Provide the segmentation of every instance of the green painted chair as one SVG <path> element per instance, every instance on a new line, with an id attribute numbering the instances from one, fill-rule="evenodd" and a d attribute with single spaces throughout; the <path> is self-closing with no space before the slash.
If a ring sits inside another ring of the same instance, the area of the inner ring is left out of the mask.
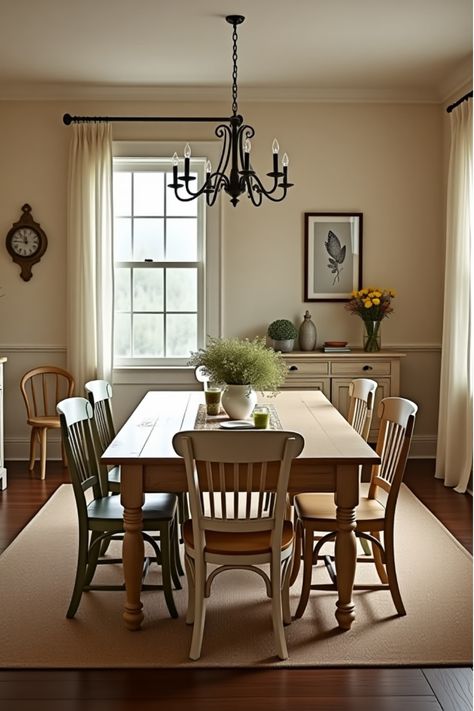
<path id="1" fill-rule="evenodd" d="M 83 397 L 70 397 L 58 403 L 57 408 L 60 418 L 61 430 L 77 507 L 79 530 L 78 558 L 74 587 L 66 617 L 73 618 L 80 603 L 83 592 L 94 590 L 125 590 L 124 585 L 105 585 L 92 583 L 98 564 L 119 564 L 122 558 L 102 558 L 100 554 L 103 543 L 123 534 L 123 510 L 118 496 L 107 495 L 106 470 L 99 466 L 96 446 L 97 432 L 91 403 Z M 177 589 L 181 587 L 176 567 L 175 548 L 171 543 L 172 537 L 176 535 L 176 525 L 177 497 L 174 493 L 146 494 L 143 509 L 143 537 L 152 547 L 155 555 L 144 559 L 143 580 L 151 562 L 161 563 L 163 585 L 153 585 L 142 583 L 142 590 L 163 590 L 167 607 L 172 618 L 178 616 L 173 597 L 172 581 Z M 161 550 L 156 541 L 148 532 L 159 532 Z"/>
<path id="2" fill-rule="evenodd" d="M 84 387 L 93 409 L 97 435 L 97 448 L 100 454 L 107 448 L 114 438 L 116 433 L 115 429 L 112 406 L 112 386 L 108 381 L 99 379 L 87 382 Z M 114 466 L 108 469 L 107 480 L 107 490 L 113 494 L 120 493 L 120 466 Z M 182 525 L 189 516 L 186 493 L 178 493 L 178 519 Z M 175 552 L 177 568 L 179 575 L 184 575 L 179 554 L 179 542 L 176 534 L 172 544 L 177 547 Z M 101 550 L 105 552 L 106 546 Z"/>

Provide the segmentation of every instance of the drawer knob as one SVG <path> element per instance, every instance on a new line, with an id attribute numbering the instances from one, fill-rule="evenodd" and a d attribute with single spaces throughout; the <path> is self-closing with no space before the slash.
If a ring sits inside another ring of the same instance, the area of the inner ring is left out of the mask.
<path id="1" fill-rule="evenodd" d="M 364 365 L 362 369 L 364 371 L 368 371 L 373 369 L 373 366 L 369 365 Z"/>
<path id="2" fill-rule="evenodd" d="M 291 371 L 296 371 L 298 370 L 298 366 L 294 365 L 292 365 L 288 367 L 288 370 Z"/>

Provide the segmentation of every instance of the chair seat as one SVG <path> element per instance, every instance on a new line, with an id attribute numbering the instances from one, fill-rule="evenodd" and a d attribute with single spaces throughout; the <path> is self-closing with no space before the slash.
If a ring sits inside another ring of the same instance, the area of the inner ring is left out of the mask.
<path id="1" fill-rule="evenodd" d="M 306 493 L 297 495 L 294 501 L 296 515 L 304 521 L 313 520 L 317 520 L 328 524 L 336 522 L 336 508 L 333 494 Z M 381 521 L 382 523 L 385 515 L 385 508 L 376 500 L 362 496 L 356 509 L 357 528 L 361 529 L 365 521 L 373 523 Z"/>
<path id="2" fill-rule="evenodd" d="M 60 428 L 60 421 L 59 416 L 38 416 L 34 417 L 27 418 L 28 425 L 35 427 Z"/>
<path id="3" fill-rule="evenodd" d="M 108 478 L 109 484 L 116 484 L 120 485 L 121 478 L 120 474 L 121 470 L 119 465 L 114 467 L 108 471 Z"/>
<path id="4" fill-rule="evenodd" d="M 144 521 L 159 520 L 164 521 L 173 518 L 176 512 L 177 504 L 177 498 L 176 494 L 167 493 L 145 494 L 145 501 L 142 509 Z M 88 517 L 91 519 L 105 519 L 109 521 L 116 519 L 123 521 L 123 508 L 120 502 L 120 496 L 110 496 L 93 500 L 88 506 Z"/>
<path id="5" fill-rule="evenodd" d="M 233 532 L 222 532 L 206 531 L 206 545 L 205 552 L 213 554 L 235 556 L 248 555 L 271 553 L 271 531 L 266 531 L 237 533 Z M 292 543 L 294 535 L 293 526 L 292 522 L 284 520 L 282 536 L 282 550 L 287 549 Z M 194 547 L 192 524 L 190 519 L 184 522 L 183 529 L 183 536 L 186 546 L 192 550 Z"/>

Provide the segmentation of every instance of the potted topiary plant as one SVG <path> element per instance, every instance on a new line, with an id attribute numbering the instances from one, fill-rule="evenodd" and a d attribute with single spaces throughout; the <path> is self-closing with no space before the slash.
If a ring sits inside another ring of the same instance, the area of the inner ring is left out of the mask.
<path id="1" fill-rule="evenodd" d="M 256 390 L 276 393 L 286 377 L 286 366 L 280 354 L 265 345 L 265 339 L 256 337 L 252 340 L 233 338 L 210 338 L 207 348 L 194 352 L 188 364 L 195 367 L 201 366 L 206 375 L 214 382 L 224 385 L 224 390 L 222 398 L 222 405 L 231 419 L 244 419 L 250 415 L 256 403 Z"/>
<path id="2" fill-rule="evenodd" d="M 294 345 L 294 341 L 297 336 L 297 330 L 293 323 L 286 319 L 279 319 L 274 321 L 269 325 L 267 333 L 270 339 L 272 339 L 272 345 L 275 350 L 283 352 L 292 352 Z"/>

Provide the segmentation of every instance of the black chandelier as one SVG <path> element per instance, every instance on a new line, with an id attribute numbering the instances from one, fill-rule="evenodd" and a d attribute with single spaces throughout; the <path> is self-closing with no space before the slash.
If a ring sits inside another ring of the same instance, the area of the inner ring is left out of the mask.
<path id="1" fill-rule="evenodd" d="M 233 26 L 232 37 L 233 41 L 232 102 L 232 115 L 227 119 L 228 123 L 220 123 L 215 130 L 216 137 L 223 139 L 223 146 L 217 169 L 213 171 L 210 161 L 206 161 L 206 179 L 201 188 L 193 192 L 191 185 L 195 177 L 190 172 L 191 147 L 187 144 L 184 150 L 184 174 L 178 174 L 179 160 L 177 153 L 173 154 L 173 182 L 168 185 L 173 189 L 178 200 L 188 202 L 205 194 L 208 206 L 213 206 L 221 190 L 230 195 L 230 201 L 235 207 L 244 193 L 255 206 L 260 206 L 264 196 L 275 202 L 280 202 L 285 198 L 288 188 L 294 185 L 287 180 L 289 158 L 285 152 L 281 162 L 281 170 L 279 164 L 279 144 L 275 138 L 272 145 L 273 161 L 272 171 L 266 175 L 274 181 L 268 190 L 254 171 L 250 161 L 251 139 L 255 134 L 253 127 L 244 123 L 242 115 L 238 114 L 237 56 L 237 26 L 245 21 L 245 17 L 238 15 L 228 15 L 225 20 Z"/>

